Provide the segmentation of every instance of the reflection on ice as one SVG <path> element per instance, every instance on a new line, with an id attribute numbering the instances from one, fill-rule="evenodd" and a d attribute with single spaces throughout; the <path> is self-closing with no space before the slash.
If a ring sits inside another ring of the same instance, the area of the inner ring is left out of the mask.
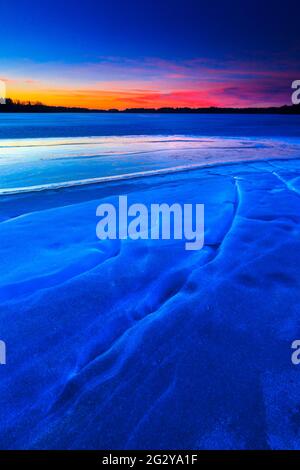
<path id="1" fill-rule="evenodd" d="M 224 138 L 176 136 L 128 136 L 124 137 L 89 137 L 55 138 L 18 139 L 10 140 L 4 139 L 0 141 L 0 194 L 6 193 L 92 183 L 109 180 L 185 170 L 210 165 L 246 161 L 275 159 L 298 158 L 300 153 L 300 141 L 296 139 L 286 139 Z"/>

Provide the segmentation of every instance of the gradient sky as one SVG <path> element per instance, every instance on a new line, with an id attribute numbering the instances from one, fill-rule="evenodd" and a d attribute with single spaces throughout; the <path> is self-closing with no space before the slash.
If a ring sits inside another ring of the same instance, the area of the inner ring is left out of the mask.
<path id="1" fill-rule="evenodd" d="M 0 34 L 0 79 L 6 81 L 7 95 L 15 99 L 39 101 L 49 104 L 83 106 L 97 108 L 155 107 L 168 106 L 265 106 L 291 104 L 291 82 L 300 78 L 300 1 L 256 1 L 148 0 L 58 0 L 9 0 L 0 0 L 1 21 Z"/>

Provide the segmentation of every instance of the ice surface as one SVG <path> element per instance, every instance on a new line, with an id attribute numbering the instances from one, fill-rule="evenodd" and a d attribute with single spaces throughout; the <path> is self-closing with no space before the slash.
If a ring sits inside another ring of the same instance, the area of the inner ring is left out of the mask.
<path id="1" fill-rule="evenodd" d="M 278 159 L 299 158 L 300 152 L 300 140 L 296 138 L 267 139 L 257 138 L 232 138 L 184 136 L 160 136 L 152 135 L 147 136 L 97 137 L 2 139 L 0 143 L 0 195 L 5 194 L 89 184 L 124 179 L 129 179 L 157 174 L 163 174 L 214 165 L 218 163 L 225 164 L 242 161 L 256 161 L 270 159 Z"/>
<path id="2" fill-rule="evenodd" d="M 153 448 L 157 449 L 246 448 L 300 448 L 299 408 L 300 370 L 291 363 L 291 342 L 300 335 L 300 288 L 299 281 L 300 253 L 299 220 L 300 159 L 283 160 L 283 146 L 274 160 L 268 143 L 266 161 L 218 166 L 190 171 L 48 191 L 1 196 L 0 243 L 1 282 L 0 297 L 1 337 L 7 342 L 8 364 L 0 369 L 0 398 L 1 448 L 95 448 L 102 449 Z M 129 202 L 205 203 L 205 248 L 195 252 L 184 251 L 184 241 L 173 240 L 165 241 L 99 241 L 95 235 L 97 205 L 102 202 L 116 202 L 118 195 L 128 195 Z M 9 173 L 6 187 L 15 187 L 15 182 Z M 261 152 L 258 147 L 248 152 Z"/>

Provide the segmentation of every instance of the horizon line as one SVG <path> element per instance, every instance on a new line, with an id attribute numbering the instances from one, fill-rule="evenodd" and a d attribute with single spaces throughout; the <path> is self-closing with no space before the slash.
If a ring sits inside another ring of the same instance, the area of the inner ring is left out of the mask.
<path id="1" fill-rule="evenodd" d="M 8 97 L 0 107 L 0 112 L 8 112 L 4 109 L 8 106 L 12 108 L 38 108 L 64 110 L 73 110 L 93 112 L 123 112 L 134 111 L 157 112 L 162 111 L 179 112 L 185 110 L 193 112 L 199 112 L 207 110 L 212 111 L 221 111 L 232 110 L 236 111 L 255 110 L 278 110 L 287 109 L 300 110 L 300 105 L 288 104 L 264 106 L 248 106 L 244 107 L 230 106 L 202 106 L 198 107 L 182 106 L 172 106 L 154 107 L 156 106 L 116 108 L 118 107 L 108 108 L 100 108 L 60 105 L 50 105 L 37 101 L 23 101 L 18 99 L 16 100 Z"/>

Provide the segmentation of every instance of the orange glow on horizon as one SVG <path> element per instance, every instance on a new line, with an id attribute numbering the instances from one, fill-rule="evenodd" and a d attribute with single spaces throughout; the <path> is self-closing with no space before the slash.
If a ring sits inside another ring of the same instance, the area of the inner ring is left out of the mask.
<path id="1" fill-rule="evenodd" d="M 46 105 L 55 106 L 78 107 L 94 109 L 104 109 L 106 110 L 115 108 L 120 109 L 140 107 L 145 108 L 174 107 L 206 107 L 218 105 L 213 100 L 209 98 L 207 93 L 193 90 L 179 90 L 167 92 L 141 90 L 137 91 L 132 91 L 80 90 L 32 90 L 25 87 L 8 87 L 7 97 L 24 102 L 30 101 L 31 103 L 40 102 Z"/>
<path id="2" fill-rule="evenodd" d="M 199 63 L 185 64 L 179 65 L 171 62 L 152 60 L 151 62 L 122 64 L 114 62 L 62 65 L 26 63 L 26 73 L 21 69 L 2 71 L 0 77 L 6 83 L 7 97 L 24 102 L 40 102 L 47 105 L 109 110 L 108 109 L 176 107 L 221 107 L 274 106 L 290 103 L 290 91 L 286 84 L 290 82 L 290 72 L 281 70 L 274 73 L 261 68 L 254 72 L 249 64 L 234 64 L 231 68 Z"/>

